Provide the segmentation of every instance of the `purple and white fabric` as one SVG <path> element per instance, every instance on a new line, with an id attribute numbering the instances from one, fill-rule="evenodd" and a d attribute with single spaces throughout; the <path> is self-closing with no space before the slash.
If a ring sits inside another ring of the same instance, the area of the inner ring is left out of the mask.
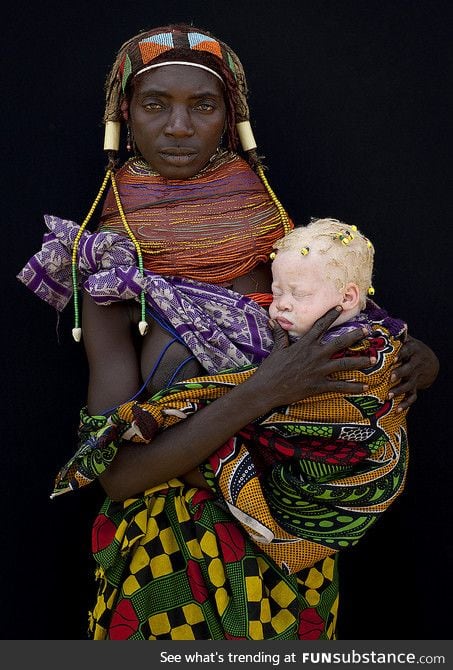
<path id="1" fill-rule="evenodd" d="M 269 327 L 267 311 L 252 300 L 226 288 L 179 277 L 170 276 L 164 277 L 145 270 L 143 277 L 137 266 L 136 249 L 129 238 L 112 232 L 92 232 L 84 231 L 80 238 L 78 252 L 78 275 L 79 287 L 83 287 L 98 304 L 105 305 L 118 301 L 138 299 L 144 289 L 149 306 L 174 329 L 207 372 L 214 373 L 225 369 L 258 363 L 269 353 L 273 343 L 272 333 Z M 35 294 L 59 311 L 63 311 L 73 294 L 71 260 L 74 241 L 80 228 L 76 223 L 46 214 L 45 221 L 49 232 L 44 235 L 42 247 L 28 262 L 17 276 Z"/>

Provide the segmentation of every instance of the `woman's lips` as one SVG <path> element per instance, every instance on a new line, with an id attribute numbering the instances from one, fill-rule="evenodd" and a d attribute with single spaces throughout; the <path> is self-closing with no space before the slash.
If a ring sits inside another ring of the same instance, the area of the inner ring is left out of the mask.
<path id="1" fill-rule="evenodd" d="M 185 148 L 173 148 L 171 149 L 165 149 L 159 152 L 161 159 L 170 165 L 177 166 L 182 166 L 186 165 L 196 158 L 197 152 L 191 149 Z"/>

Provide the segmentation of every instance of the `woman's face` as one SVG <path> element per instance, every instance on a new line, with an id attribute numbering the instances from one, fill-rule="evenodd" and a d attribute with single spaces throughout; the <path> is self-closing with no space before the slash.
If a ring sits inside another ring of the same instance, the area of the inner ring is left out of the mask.
<path id="1" fill-rule="evenodd" d="M 194 176 L 207 164 L 219 145 L 225 125 L 226 113 L 222 82 L 210 73 L 197 67 L 182 65 L 166 65 L 146 72 L 135 79 L 129 110 L 129 120 L 136 145 L 143 157 L 151 167 L 164 177 L 171 179 L 187 179 Z"/>

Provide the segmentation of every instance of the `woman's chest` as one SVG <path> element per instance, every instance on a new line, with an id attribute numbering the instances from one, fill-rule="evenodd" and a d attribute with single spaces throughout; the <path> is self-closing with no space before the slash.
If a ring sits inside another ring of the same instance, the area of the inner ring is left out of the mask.
<path id="1" fill-rule="evenodd" d="M 181 338 L 175 335 L 172 327 L 148 317 L 149 329 L 145 338 L 139 342 L 141 375 L 149 395 L 169 386 L 177 381 L 200 375 L 205 373 L 198 357 L 182 342 Z M 232 290 L 242 295 L 247 294 L 268 293 L 270 285 L 270 270 L 267 264 L 262 264 L 247 274 L 233 280 L 227 287 Z M 192 314 L 189 310 L 182 319 L 178 316 L 177 322 L 184 322 L 184 329 L 196 329 L 202 322 L 204 328 L 209 320 L 200 319 L 199 309 L 197 313 L 196 323 L 191 323 Z M 138 311 L 135 307 L 132 317 L 134 321 L 139 318 Z M 188 339 L 195 342 L 197 337 Z M 194 351 L 199 352 L 195 346 Z"/>

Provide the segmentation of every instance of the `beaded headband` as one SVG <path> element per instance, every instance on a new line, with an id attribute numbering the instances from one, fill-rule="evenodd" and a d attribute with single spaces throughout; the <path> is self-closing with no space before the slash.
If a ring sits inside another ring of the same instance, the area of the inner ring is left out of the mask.
<path id="1" fill-rule="evenodd" d="M 188 49 L 192 51 L 210 53 L 222 61 L 223 59 L 236 77 L 236 67 L 229 48 L 218 40 L 200 32 L 185 32 L 175 29 L 174 30 L 153 34 L 139 41 L 138 44 L 142 61 L 144 66 L 161 55 L 174 49 Z M 141 71 L 133 73 L 134 68 L 129 53 L 124 56 L 124 60 L 120 66 L 120 70 L 122 74 L 122 88 L 124 92 L 131 75 L 135 76 Z"/>

